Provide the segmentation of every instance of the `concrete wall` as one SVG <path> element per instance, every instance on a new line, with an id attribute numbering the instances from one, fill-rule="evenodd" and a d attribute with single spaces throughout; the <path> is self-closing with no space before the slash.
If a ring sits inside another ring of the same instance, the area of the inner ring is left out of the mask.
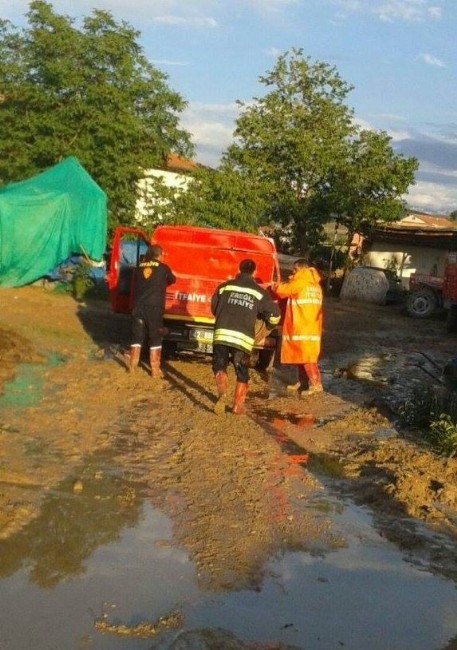
<path id="1" fill-rule="evenodd" d="M 390 244 L 385 242 L 373 243 L 372 250 L 364 255 L 364 265 L 382 268 L 389 268 L 395 259 L 397 263 L 397 269 L 402 281 L 402 286 L 407 289 L 409 285 L 409 278 L 411 274 L 415 272 L 430 275 L 434 274 L 442 277 L 444 273 L 444 266 L 446 250 L 414 246 L 404 246 L 403 250 L 399 250 L 399 244 Z"/>

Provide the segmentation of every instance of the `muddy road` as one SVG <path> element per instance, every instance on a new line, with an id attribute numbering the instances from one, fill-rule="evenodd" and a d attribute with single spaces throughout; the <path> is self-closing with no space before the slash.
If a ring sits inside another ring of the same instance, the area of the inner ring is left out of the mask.
<path id="1" fill-rule="evenodd" d="M 345 534 L 336 526 L 325 507 L 316 507 L 324 492 L 367 509 L 379 534 L 397 548 L 409 562 L 455 586 L 457 579 L 457 459 L 440 457 L 421 444 L 418 435 L 398 428 L 398 408 L 419 384 L 435 391 L 440 368 L 455 354 L 456 338 L 446 334 L 442 320 L 414 321 L 404 316 L 398 306 L 383 307 L 326 300 L 322 368 L 326 393 L 302 399 L 285 391 L 292 369 L 276 366 L 270 379 L 253 370 L 246 416 L 214 415 L 215 390 L 209 358 L 183 355 L 166 360 L 166 382 L 153 383 L 145 363 L 133 377 L 126 372 L 124 355 L 130 331 L 129 317 L 113 315 L 104 299 L 77 303 L 70 295 L 37 287 L 0 290 L 0 380 L 2 384 L 0 434 L 0 579 L 6 580 L 24 571 L 40 589 L 53 589 L 70 578 L 84 574 L 86 561 L 101 547 L 120 538 L 122 531 L 137 524 L 144 504 L 165 515 L 171 523 L 171 538 L 163 545 L 183 549 L 194 566 L 200 591 L 218 594 L 261 590 L 269 560 L 298 551 L 313 557 L 337 552 L 346 546 Z M 178 612 L 153 622 L 143 646 L 100 645 L 92 636 L 83 647 L 258 648 L 303 647 L 292 643 L 243 641 L 226 632 L 210 630 L 186 641 L 188 630 Z M 113 633 L 112 639 L 141 637 L 141 625 L 120 626 L 107 617 L 94 615 L 94 633 Z M 153 645 L 150 639 L 162 630 L 180 630 L 176 645 Z M 447 648 L 457 647 L 451 639 Z"/>

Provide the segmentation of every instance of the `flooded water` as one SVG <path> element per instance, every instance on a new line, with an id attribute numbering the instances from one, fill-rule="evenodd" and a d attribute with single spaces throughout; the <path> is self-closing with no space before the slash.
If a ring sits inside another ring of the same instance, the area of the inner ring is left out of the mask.
<path id="1" fill-rule="evenodd" d="M 122 514 L 110 508 L 113 484 L 110 478 L 105 491 L 99 489 L 95 500 L 89 486 L 83 500 L 69 490 L 50 495 L 39 520 L 31 523 L 9 546 L 2 542 L 0 564 L 0 649 L 5 650 L 138 650 L 169 647 L 180 631 L 201 628 L 224 628 L 244 640 L 269 642 L 278 641 L 302 648 L 330 650 L 344 647 L 353 650 L 441 650 L 457 632 L 457 591 L 454 583 L 433 575 L 426 570 L 407 561 L 395 547 L 378 534 L 367 510 L 326 496 L 326 507 L 346 539 L 346 547 L 317 557 L 303 552 L 290 553 L 269 562 L 261 591 L 214 593 L 200 591 L 194 567 L 183 550 L 173 546 L 170 520 L 145 502 L 131 506 Z M 174 612 L 182 612 L 184 624 L 182 628 L 146 638 L 97 631 L 96 621 L 132 628 L 140 623 L 155 624 L 159 618 Z"/>
<path id="2" fill-rule="evenodd" d="M 174 545 L 170 521 L 117 475 L 106 458 L 91 457 L 93 480 L 85 480 L 83 492 L 76 491 L 70 479 L 48 494 L 42 505 L 40 516 L 9 540 L 0 541 L 0 650 L 168 650 L 183 630 L 223 628 L 244 641 L 280 642 L 308 650 L 445 650 L 451 638 L 457 639 L 457 592 L 455 583 L 432 573 L 407 557 L 378 532 L 369 511 L 326 492 L 308 506 L 327 513 L 345 543 L 341 548 L 315 555 L 303 552 L 287 553 L 268 562 L 261 590 L 218 593 L 200 590 L 195 567 L 184 550 Z M 4 395 L 4 404 L 31 405 L 40 393 L 40 369 L 30 368 L 30 374 L 21 374 Z M 280 417 L 270 424 L 278 444 L 297 464 L 335 476 L 338 470 L 322 457 L 319 465 L 284 435 Z M 182 614 L 182 626 L 152 634 L 162 616 Z M 293 423 L 303 427 L 312 426 L 313 416 L 305 416 Z M 135 628 L 144 623 L 150 635 L 143 638 L 135 633 Z M 179 644 L 179 649 L 201 650 L 207 646 Z"/>

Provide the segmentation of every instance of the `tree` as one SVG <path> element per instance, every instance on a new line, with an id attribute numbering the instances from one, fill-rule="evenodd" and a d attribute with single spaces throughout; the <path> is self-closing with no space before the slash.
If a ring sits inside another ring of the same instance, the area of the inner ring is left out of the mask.
<path id="1" fill-rule="evenodd" d="M 96 10 L 77 27 L 73 19 L 55 13 L 51 4 L 40 0 L 33 0 L 29 7 L 27 28 L 20 30 L 7 21 L 0 21 L 0 180 L 4 183 L 23 179 L 51 166 L 68 155 L 75 155 L 107 194 L 111 227 L 119 223 L 128 224 L 133 219 L 138 183 L 144 170 L 163 163 L 170 150 L 189 156 L 193 151 L 189 135 L 179 127 L 179 114 L 186 106 L 182 97 L 168 87 L 165 75 L 148 62 L 138 42 L 139 33 L 125 22 L 117 23 L 109 12 Z"/>
<path id="2" fill-rule="evenodd" d="M 326 215 L 347 228 L 350 241 L 354 233 L 367 234 L 380 223 L 390 223 L 398 220 L 404 215 L 406 207 L 402 197 L 414 181 L 414 175 L 419 163 L 415 158 L 405 158 L 394 153 L 390 145 L 391 138 L 384 132 L 361 130 L 348 141 L 346 156 L 342 157 L 326 189 L 312 197 L 313 211 Z"/>
<path id="3" fill-rule="evenodd" d="M 267 207 L 265 197 L 254 182 L 248 177 L 235 170 L 223 166 L 218 170 L 202 168 L 193 174 L 192 180 L 186 191 L 174 194 L 171 200 L 172 206 L 171 210 L 173 214 L 168 220 L 177 223 L 192 223 L 196 225 L 252 232 L 256 232 L 262 223 L 262 217 L 266 212 Z"/>
<path id="4" fill-rule="evenodd" d="M 256 183 L 268 207 L 268 216 L 271 223 L 278 223 L 283 227 L 292 225 L 292 233 L 296 249 L 302 252 L 320 240 L 323 225 L 335 215 L 346 220 L 350 228 L 373 218 L 381 220 L 390 219 L 402 205 L 399 195 L 413 180 L 414 158 L 404 164 L 401 158 L 395 156 L 383 134 L 359 131 L 353 120 L 353 111 L 344 103 L 352 87 L 342 80 L 336 69 L 323 62 L 315 62 L 303 57 L 302 50 L 293 49 L 279 57 L 274 68 L 259 80 L 270 90 L 262 98 L 256 98 L 249 104 L 239 103 L 243 110 L 236 123 L 235 140 L 224 155 L 224 164 Z"/>
<path id="5" fill-rule="evenodd" d="M 452 222 L 457 221 L 457 210 L 454 210 L 449 213 L 448 217 Z"/>
<path id="6" fill-rule="evenodd" d="M 341 147 L 352 128 L 352 113 L 343 103 L 350 89 L 333 68 L 322 62 L 312 63 L 302 56 L 302 51 L 294 49 L 289 53 L 280 56 L 273 70 L 259 78 L 260 82 L 272 90 L 261 98 L 255 98 L 251 104 L 241 104 L 242 112 L 237 122 L 235 133 L 235 143 L 228 148 L 224 161 L 248 176 L 256 179 L 270 200 L 270 221 L 286 225 L 292 223 L 297 247 L 302 250 L 319 237 L 321 223 L 309 211 L 309 200 L 327 180 L 336 160 L 341 156 Z"/>

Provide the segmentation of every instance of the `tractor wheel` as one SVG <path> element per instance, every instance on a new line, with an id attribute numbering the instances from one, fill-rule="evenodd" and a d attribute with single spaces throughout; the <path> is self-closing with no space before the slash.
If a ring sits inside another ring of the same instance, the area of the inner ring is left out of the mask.
<path id="1" fill-rule="evenodd" d="M 438 300 L 434 291 L 428 288 L 421 288 L 412 292 L 407 296 L 406 305 L 407 313 L 411 316 L 417 318 L 426 318 L 430 317 L 438 306 Z"/>

